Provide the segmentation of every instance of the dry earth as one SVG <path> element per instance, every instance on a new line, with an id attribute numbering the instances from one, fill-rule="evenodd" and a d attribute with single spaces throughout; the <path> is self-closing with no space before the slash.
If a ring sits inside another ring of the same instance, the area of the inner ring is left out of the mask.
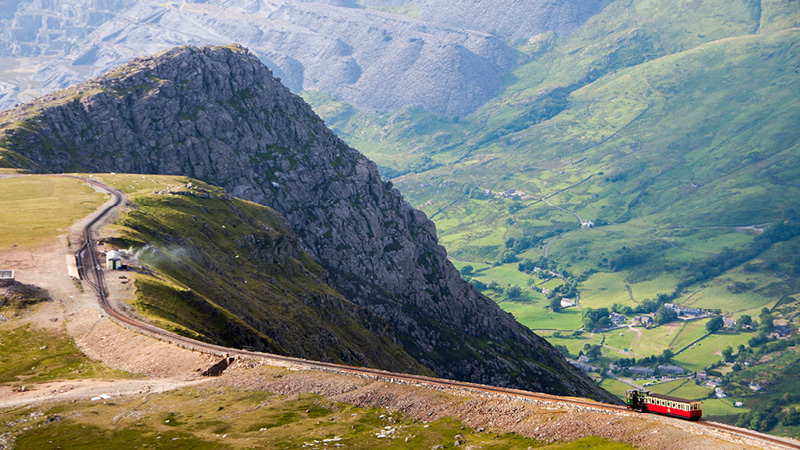
<path id="1" fill-rule="evenodd" d="M 401 412 L 421 421 L 432 421 L 445 417 L 455 417 L 475 429 L 485 429 L 489 432 L 512 432 L 546 441 L 573 440 L 588 436 L 600 436 L 639 447 L 658 450 L 737 449 L 785 449 L 785 447 L 764 445 L 745 438 L 740 439 L 693 423 L 650 414 L 610 412 L 564 403 L 543 402 L 453 388 L 436 388 L 381 382 L 355 376 L 315 371 L 293 371 L 249 361 L 238 361 L 216 383 L 237 388 L 289 395 L 312 392 L 337 401 L 364 407 L 378 407 Z"/>

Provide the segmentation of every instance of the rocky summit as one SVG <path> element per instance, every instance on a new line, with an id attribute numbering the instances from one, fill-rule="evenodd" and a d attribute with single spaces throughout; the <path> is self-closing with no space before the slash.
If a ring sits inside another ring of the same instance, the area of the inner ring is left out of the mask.
<path id="1" fill-rule="evenodd" d="M 285 216 L 304 247 L 327 271 L 328 282 L 350 300 L 387 320 L 405 351 L 441 377 L 612 401 L 616 400 L 565 361 L 555 349 L 462 280 L 437 241 L 435 226 L 421 211 L 411 208 L 392 184 L 381 180 L 374 163 L 338 139 L 300 98 L 290 93 L 254 55 L 240 46 L 176 48 L 150 57 L 137 59 L 100 77 L 0 114 L 0 166 L 24 167 L 39 172 L 85 171 L 187 175 L 227 189 L 232 195 L 272 207 Z"/>

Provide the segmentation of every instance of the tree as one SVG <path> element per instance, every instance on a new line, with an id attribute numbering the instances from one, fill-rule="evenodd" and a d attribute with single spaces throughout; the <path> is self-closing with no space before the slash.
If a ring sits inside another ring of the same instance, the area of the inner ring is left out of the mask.
<path id="1" fill-rule="evenodd" d="M 555 347 L 561 354 L 568 358 L 571 357 L 568 349 L 565 345 L 561 344 L 556 344 Z"/>
<path id="2" fill-rule="evenodd" d="M 708 332 L 713 333 L 721 329 L 724 325 L 724 321 L 722 316 L 716 315 L 711 318 L 706 324 L 706 328 Z"/>
<path id="3" fill-rule="evenodd" d="M 634 311 L 641 313 L 649 313 L 654 312 L 658 310 L 660 305 L 657 300 L 649 299 L 644 299 L 637 307 Z"/>
<path id="4" fill-rule="evenodd" d="M 670 349 L 666 349 L 662 352 L 661 356 L 664 362 L 669 362 L 674 356 L 674 351 L 673 353 Z"/>
<path id="5" fill-rule="evenodd" d="M 473 273 L 474 269 L 474 267 L 470 265 L 466 265 L 462 267 L 460 271 L 460 274 L 466 276 L 466 275 L 470 275 Z"/>
<path id="6" fill-rule="evenodd" d="M 769 334 L 772 330 L 774 326 L 773 316 L 772 315 L 767 308 L 763 308 L 759 317 L 761 322 L 758 328 L 759 334 Z"/>
<path id="7" fill-rule="evenodd" d="M 560 312 L 562 308 L 561 307 L 561 298 L 553 297 L 549 302 L 549 306 L 553 312 Z"/>
<path id="8" fill-rule="evenodd" d="M 724 349 L 723 349 L 721 353 L 723 357 L 724 361 L 729 362 L 733 360 L 733 347 L 729 346 Z"/>
<path id="9" fill-rule="evenodd" d="M 472 278 L 471 282 L 474 287 L 479 290 L 483 290 L 487 289 L 487 285 L 483 282 L 479 280 L 473 279 Z"/>
<path id="10" fill-rule="evenodd" d="M 512 300 L 520 298 L 521 294 L 521 290 L 519 286 L 514 285 L 509 287 L 506 291 L 507 297 Z"/>
<path id="11" fill-rule="evenodd" d="M 742 315 L 737 323 L 737 329 L 740 330 L 744 329 L 747 325 L 752 325 L 753 321 L 752 320 L 752 316 L 744 314 L 746 315 Z"/>
<path id="12" fill-rule="evenodd" d="M 608 308 L 600 308 L 596 309 L 588 308 L 583 311 L 583 324 L 585 329 L 589 331 L 600 328 L 606 328 L 611 326 L 611 322 L 609 318 L 609 312 Z"/>
<path id="13" fill-rule="evenodd" d="M 657 310 L 655 317 L 656 322 L 660 324 L 665 324 L 677 320 L 677 312 L 672 309 L 667 308 L 662 306 Z"/>
<path id="14" fill-rule="evenodd" d="M 501 258 L 501 262 L 504 264 L 509 263 L 513 263 L 518 261 L 516 254 L 512 251 L 510 250 L 503 253 Z"/>

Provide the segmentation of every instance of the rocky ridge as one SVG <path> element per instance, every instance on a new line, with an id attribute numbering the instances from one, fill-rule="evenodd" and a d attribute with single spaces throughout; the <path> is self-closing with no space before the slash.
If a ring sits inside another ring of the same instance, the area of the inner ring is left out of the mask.
<path id="1" fill-rule="evenodd" d="M 330 282 L 344 296 L 387 320 L 404 349 L 438 376 L 553 393 L 587 396 L 608 401 L 616 401 L 563 359 L 556 350 L 462 280 L 436 239 L 435 225 L 421 212 L 410 207 L 395 188 L 380 179 L 375 164 L 339 140 L 300 98 L 290 93 L 254 55 L 241 47 L 177 48 L 149 58 L 140 58 L 101 77 L 0 114 L 0 146 L 7 149 L 0 164 L 28 167 L 35 170 L 183 174 L 226 188 L 232 195 L 267 205 L 284 214 L 307 251 L 329 272 Z"/>

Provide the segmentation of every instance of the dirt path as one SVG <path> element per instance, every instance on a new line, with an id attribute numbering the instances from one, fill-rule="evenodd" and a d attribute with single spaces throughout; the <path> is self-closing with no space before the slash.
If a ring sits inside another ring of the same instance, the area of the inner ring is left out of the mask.
<path id="1" fill-rule="evenodd" d="M 122 396 L 163 392 L 188 386 L 210 382 L 210 378 L 190 380 L 179 378 L 166 378 L 152 379 L 144 378 L 129 380 L 65 380 L 38 384 L 23 392 L 13 392 L 11 386 L 0 386 L 0 408 L 12 408 L 35 404 L 69 401 L 78 401 L 99 398 L 106 400 L 105 396 L 112 398 Z"/>
<path id="2" fill-rule="evenodd" d="M 35 328 L 45 328 L 53 332 L 68 334 L 87 357 L 99 360 L 111 368 L 144 375 L 146 379 L 106 381 L 92 380 L 75 380 L 29 385 L 30 393 L 12 392 L 10 387 L 0 387 L 0 406 L 36 403 L 52 397 L 73 399 L 69 395 L 83 397 L 115 392 L 137 392 L 151 386 L 155 389 L 177 388 L 202 379 L 196 369 L 205 368 L 216 362 L 215 358 L 201 353 L 183 349 L 130 331 L 114 323 L 103 314 L 92 290 L 67 274 L 67 258 L 72 257 L 81 244 L 82 229 L 97 213 L 93 213 L 70 227 L 67 233 L 48 244 L 34 248 L 14 249 L 0 252 L 0 267 L 14 268 L 17 282 L 38 286 L 46 290 L 52 300 L 40 304 L 20 318 L 20 325 L 27 324 Z M 130 298 L 133 294 L 131 284 L 110 283 L 117 298 Z"/>

